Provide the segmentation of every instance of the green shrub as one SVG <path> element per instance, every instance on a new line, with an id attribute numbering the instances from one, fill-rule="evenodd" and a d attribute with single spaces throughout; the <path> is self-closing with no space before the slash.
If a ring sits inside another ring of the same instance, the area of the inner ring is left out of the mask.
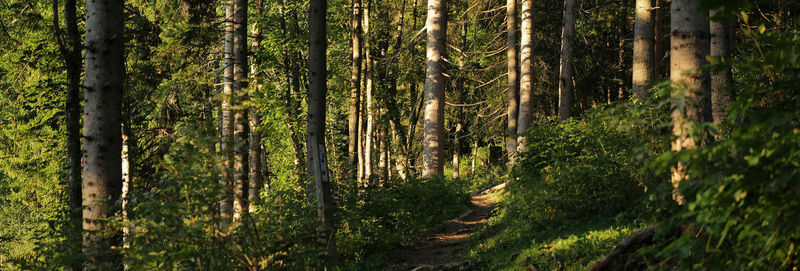
<path id="1" fill-rule="evenodd" d="M 663 130 L 649 128 L 659 126 L 664 120 L 663 105 L 652 101 L 647 101 L 637 104 L 620 104 L 612 109 L 598 108 L 588 112 L 580 119 L 576 118 L 561 122 L 551 121 L 534 126 L 527 135 L 528 145 L 526 152 L 521 154 L 522 160 L 518 171 L 519 181 L 527 183 L 526 188 L 531 194 L 528 198 L 534 202 L 534 215 L 553 220 L 561 218 L 576 218 L 588 215 L 615 215 L 621 212 L 640 211 L 647 199 L 645 189 L 660 186 L 652 177 L 639 169 L 647 160 L 664 151 L 666 147 L 662 138 L 654 135 L 662 134 Z"/>
<path id="2" fill-rule="evenodd" d="M 800 236 L 800 94 L 800 39 L 796 30 L 786 31 L 765 32 L 743 29 L 745 39 L 759 41 L 765 52 L 741 56 L 734 66 L 739 72 L 736 85 L 738 93 L 730 108 L 732 114 L 725 125 L 733 128 L 726 137 L 703 149 L 674 154 L 670 153 L 659 159 L 658 168 L 665 173 L 678 160 L 689 165 L 691 179 L 681 184 L 681 190 L 687 197 L 686 207 L 677 214 L 676 223 L 694 225 L 693 230 L 666 244 L 655 260 L 663 263 L 657 267 L 668 269 L 678 266 L 688 269 L 762 270 L 789 269 L 798 267 Z M 713 69 L 730 65 L 730 61 L 718 63 Z"/>

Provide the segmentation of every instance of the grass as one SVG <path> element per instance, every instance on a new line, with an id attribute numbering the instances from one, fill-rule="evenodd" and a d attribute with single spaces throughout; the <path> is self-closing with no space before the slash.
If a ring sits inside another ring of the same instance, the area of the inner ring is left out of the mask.
<path id="1" fill-rule="evenodd" d="M 606 255 L 618 242 L 641 228 L 637 223 L 620 217 L 591 217 L 575 220 L 553 221 L 544 226 L 533 218 L 515 215 L 513 207 L 509 209 L 508 195 L 511 191 L 498 198 L 499 207 L 495 215 L 486 226 L 476 233 L 460 252 L 467 259 L 475 262 L 477 269 L 484 270 L 583 270 Z"/>

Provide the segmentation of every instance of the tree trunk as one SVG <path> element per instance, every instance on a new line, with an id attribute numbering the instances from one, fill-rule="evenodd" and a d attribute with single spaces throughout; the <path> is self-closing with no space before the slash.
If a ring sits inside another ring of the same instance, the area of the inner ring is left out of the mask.
<path id="1" fill-rule="evenodd" d="M 248 110 L 246 106 L 248 82 L 247 32 L 248 0 L 236 0 L 234 15 L 234 39 L 233 43 L 234 63 L 234 92 L 235 102 L 234 153 L 234 189 L 233 220 L 236 221 L 240 220 L 246 212 L 248 207 L 247 200 L 247 185 L 249 169 L 248 155 L 249 153 L 249 143 L 248 145 L 249 133 Z"/>
<path id="2" fill-rule="evenodd" d="M 711 80 L 712 98 L 711 96 L 713 123 L 719 128 L 728 116 L 728 110 L 732 97 L 732 92 L 730 88 L 733 82 L 731 69 L 728 66 L 724 71 L 711 74 Z M 713 57 L 725 58 L 731 58 L 735 32 L 731 22 L 723 21 L 710 21 L 710 28 L 711 42 L 710 53 Z M 712 10 L 710 15 L 716 16 L 722 13 L 718 10 Z"/>
<path id="3" fill-rule="evenodd" d="M 326 150 L 324 142 L 327 86 L 327 57 L 326 22 L 327 0 L 311 0 L 310 4 L 309 29 L 310 34 L 309 63 L 309 83 L 307 140 L 309 177 L 316 187 L 317 213 L 320 224 L 318 228 L 319 240 L 325 247 L 326 260 L 329 267 L 335 267 L 338 263 L 335 235 L 336 230 L 333 218 L 334 207 L 332 199 L 328 172 Z"/>
<path id="4" fill-rule="evenodd" d="M 648 89 L 654 80 L 655 76 L 655 68 L 654 39 L 653 9 L 652 0 L 636 0 L 635 17 L 632 75 L 633 73 L 632 86 L 633 93 L 639 98 L 645 98 L 649 96 Z"/>
<path id="5" fill-rule="evenodd" d="M 102 223 L 113 215 L 113 205 L 120 196 L 122 175 L 121 154 L 122 147 L 121 136 L 121 118 L 123 79 L 125 74 L 123 50 L 124 45 L 123 32 L 123 0 L 109 0 L 107 1 L 87 1 L 86 6 L 86 44 L 84 92 L 85 101 L 83 176 L 83 207 L 84 253 L 87 259 L 93 259 L 85 263 L 88 270 L 120 269 L 120 255 L 110 248 L 116 244 L 118 234 L 113 225 Z"/>
<path id="6" fill-rule="evenodd" d="M 572 91 L 572 77 L 573 67 L 572 62 L 573 48 L 573 44 L 575 33 L 575 10 L 576 0 L 565 0 L 564 8 L 562 40 L 561 49 L 560 73 L 559 80 L 559 94 L 558 115 L 561 120 L 565 120 L 571 117 Z"/>
<path id="7" fill-rule="evenodd" d="M 234 139 L 233 135 L 234 117 L 234 55 L 233 51 L 234 45 L 234 20 L 235 0 L 227 0 L 225 6 L 225 25 L 224 48 L 224 67 L 222 113 L 222 142 L 221 147 L 223 166 L 221 184 L 221 190 L 223 198 L 220 202 L 220 224 L 223 228 L 229 224 L 233 213 L 233 157 Z"/>
<path id="8" fill-rule="evenodd" d="M 525 151 L 526 138 L 525 135 L 530 126 L 532 121 L 533 99 L 533 13 L 533 0 L 522 0 L 521 5 L 521 22 L 520 53 L 520 74 L 519 105 L 516 134 L 518 134 L 516 145 L 517 154 Z"/>
<path id="9" fill-rule="evenodd" d="M 444 75 L 444 58 L 446 53 L 447 9 L 446 0 L 428 0 L 428 6 L 426 26 L 427 30 L 427 63 L 425 89 L 425 110 L 424 125 L 423 166 L 422 178 L 426 178 L 443 174 L 444 156 L 443 148 L 444 140 L 444 110 L 446 79 Z"/>
<path id="10" fill-rule="evenodd" d="M 366 94 L 365 101 L 366 125 L 366 129 L 364 133 L 364 154 L 363 168 L 364 172 L 363 176 L 368 184 L 372 173 L 372 149 L 373 120 L 372 104 L 373 94 L 373 62 L 371 54 L 370 29 L 370 16 L 371 0 L 368 0 L 363 10 L 363 32 L 366 67 L 365 72 L 365 90 Z"/>
<path id="11" fill-rule="evenodd" d="M 453 168 L 452 177 L 455 179 L 460 177 L 460 155 L 462 131 L 463 107 L 459 105 L 456 109 L 456 127 L 454 135 L 453 162 Z M 455 84 L 456 102 L 463 105 L 465 92 L 464 87 L 465 78 L 464 71 L 465 63 L 464 61 L 465 55 L 459 55 L 458 64 L 461 70 L 456 80 Z M 461 48 L 462 52 L 467 50 L 467 22 L 461 22 Z"/>
<path id="12" fill-rule="evenodd" d="M 516 161 L 517 141 L 516 137 L 517 133 L 517 127 L 519 104 L 519 95 L 520 85 L 519 72 L 520 68 L 518 63 L 519 51 L 518 47 L 517 26 L 518 22 L 517 15 L 516 0 L 507 0 L 507 41 L 508 45 L 507 54 L 508 86 L 507 134 L 506 145 L 509 162 L 509 166 L 514 165 Z"/>
<path id="13" fill-rule="evenodd" d="M 674 140 L 672 144 L 672 150 L 678 152 L 684 150 L 697 148 L 703 138 L 696 138 L 692 136 L 692 131 L 698 127 L 694 124 L 711 121 L 710 98 L 707 93 L 709 88 L 709 77 L 707 72 L 697 70 L 707 63 L 705 59 L 709 51 L 709 35 L 708 12 L 699 11 L 700 0 L 673 0 L 671 4 L 671 62 L 670 77 L 674 88 L 671 95 L 673 128 Z M 684 196 L 677 190 L 680 182 L 689 178 L 686 165 L 679 162 L 672 170 L 673 198 L 680 204 L 684 204 Z"/>
<path id="14" fill-rule="evenodd" d="M 258 128 L 260 121 L 260 117 L 256 107 L 250 107 L 250 113 L 249 125 L 251 129 L 249 145 L 249 162 L 248 202 L 248 213 L 255 213 L 255 203 L 258 199 L 259 192 L 263 182 L 261 163 L 261 134 Z M 255 53 L 260 51 L 262 37 L 260 28 L 258 24 L 254 24 L 253 33 L 252 51 Z M 253 83 L 251 97 L 254 97 L 260 93 L 258 86 L 259 72 L 257 63 L 254 60 L 252 67 Z M 262 15 L 263 11 L 263 0 L 257 0 L 256 5 L 256 14 Z"/>
<path id="15" fill-rule="evenodd" d="M 351 5 L 352 5 L 351 28 L 350 28 L 352 55 L 350 86 L 349 112 L 348 119 L 348 155 L 349 167 L 348 171 L 352 171 L 351 176 L 354 180 L 357 176 L 358 159 L 357 155 L 359 131 L 359 127 L 358 123 L 360 118 L 359 109 L 360 103 L 361 65 L 362 67 L 361 50 L 361 0 L 352 0 Z"/>
<path id="16" fill-rule="evenodd" d="M 122 183 L 121 194 L 120 196 L 122 200 L 121 207 L 121 213 L 123 222 L 127 223 L 130 219 L 129 215 L 130 205 L 129 193 L 132 187 L 133 168 L 132 164 L 135 143 L 136 141 L 133 135 L 131 124 L 130 107 L 130 98 L 123 93 L 123 110 L 121 122 L 122 149 L 121 154 L 121 165 Z M 122 244 L 123 248 L 130 248 L 130 243 L 129 238 L 131 230 L 127 225 L 122 228 Z M 123 261 L 124 269 L 128 270 L 128 264 Z"/>
<path id="17" fill-rule="evenodd" d="M 654 24 L 654 65 L 655 79 L 659 80 L 664 77 L 664 71 L 662 63 L 664 59 L 664 53 L 663 44 L 664 32 L 663 34 L 664 26 L 664 15 L 666 8 L 666 0 L 655 0 L 654 9 L 655 7 Z"/>
<path id="18" fill-rule="evenodd" d="M 77 4 L 75 0 L 66 0 L 64 8 L 64 21 L 66 33 L 66 44 L 60 40 L 61 29 L 58 14 L 58 0 L 53 0 L 53 20 L 54 34 L 67 71 L 67 90 L 65 107 L 66 117 L 65 123 L 66 131 L 66 142 L 68 161 L 67 197 L 69 210 L 68 212 L 69 222 L 66 226 L 66 235 L 75 246 L 70 248 L 75 256 L 81 252 L 79 246 L 82 235 L 81 186 L 81 173 L 82 169 L 81 160 L 81 144 L 80 123 L 82 110 L 80 101 L 82 61 L 82 48 L 81 39 L 77 24 Z M 71 270 L 78 271 L 82 269 L 82 261 L 74 260 L 71 264 Z"/>

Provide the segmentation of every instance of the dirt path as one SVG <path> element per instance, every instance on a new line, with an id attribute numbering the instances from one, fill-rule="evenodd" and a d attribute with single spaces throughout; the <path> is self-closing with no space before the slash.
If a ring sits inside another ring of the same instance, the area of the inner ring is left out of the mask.
<path id="1" fill-rule="evenodd" d="M 473 206 L 470 210 L 458 217 L 446 222 L 439 226 L 431 233 L 413 245 L 401 249 L 395 252 L 389 266 L 383 269 L 388 271 L 403 270 L 443 270 L 463 268 L 470 263 L 457 260 L 459 255 L 455 255 L 455 251 L 479 228 L 485 224 L 490 216 L 495 204 L 493 200 L 506 185 L 502 184 L 474 194 L 471 199 Z"/>

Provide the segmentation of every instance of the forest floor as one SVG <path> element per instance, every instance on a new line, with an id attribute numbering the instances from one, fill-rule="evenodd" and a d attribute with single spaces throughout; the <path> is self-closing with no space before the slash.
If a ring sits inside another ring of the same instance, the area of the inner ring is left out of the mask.
<path id="1" fill-rule="evenodd" d="M 404 247 L 390 254 L 391 259 L 388 266 L 384 270 L 393 271 L 398 270 L 412 270 L 416 271 L 429 270 L 458 270 L 469 266 L 470 262 L 461 260 L 456 252 L 469 238 L 473 233 L 485 224 L 491 216 L 497 201 L 496 199 L 503 191 L 505 184 L 501 184 L 491 188 L 471 194 L 472 208 L 458 217 L 441 224 L 430 233 L 412 245 Z"/>

